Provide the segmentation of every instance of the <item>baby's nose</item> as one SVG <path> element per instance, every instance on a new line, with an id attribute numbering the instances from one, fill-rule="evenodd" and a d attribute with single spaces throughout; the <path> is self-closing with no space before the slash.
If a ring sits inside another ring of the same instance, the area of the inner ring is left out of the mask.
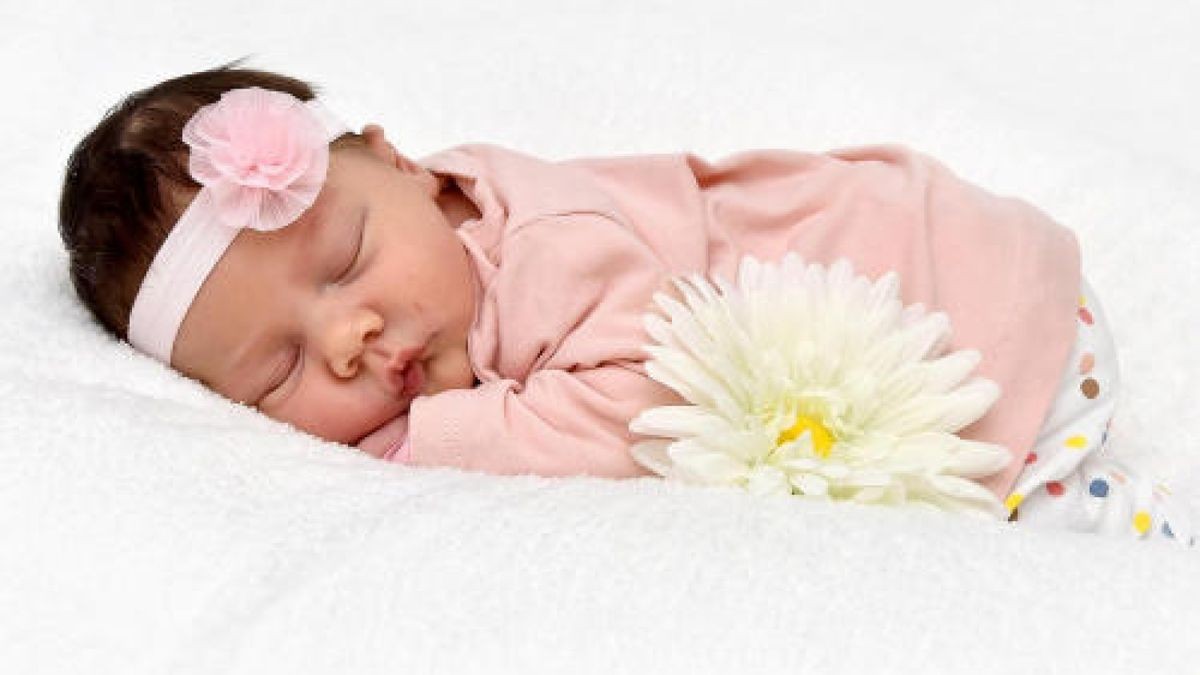
<path id="1" fill-rule="evenodd" d="M 364 310 L 355 313 L 344 320 L 335 322 L 330 328 L 330 334 L 327 341 L 329 366 L 338 377 L 345 378 L 353 377 L 357 373 L 363 353 L 369 340 L 381 331 L 383 326 L 382 317 L 373 312 Z"/>

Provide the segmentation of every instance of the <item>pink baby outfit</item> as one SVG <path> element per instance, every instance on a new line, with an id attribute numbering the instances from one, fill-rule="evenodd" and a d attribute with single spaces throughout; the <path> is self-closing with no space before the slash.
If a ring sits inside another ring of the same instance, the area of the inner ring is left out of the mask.
<path id="1" fill-rule="evenodd" d="M 468 338 L 469 359 L 481 385 L 417 398 L 410 408 L 408 462 L 419 465 L 449 465 L 492 473 L 579 474 L 619 477 L 649 474 L 629 456 L 628 421 L 647 406 L 683 402 L 671 391 L 645 376 L 643 346 L 650 341 L 640 323 L 655 291 L 668 288 L 669 276 L 696 272 L 732 278 L 744 253 L 775 262 L 791 249 L 808 261 L 828 264 L 843 256 L 871 280 L 896 269 L 904 304 L 919 302 L 950 317 L 953 334 L 948 350 L 974 348 L 983 354 L 977 372 L 1002 387 L 1002 396 L 983 418 L 960 432 L 963 437 L 1005 445 L 1012 453 L 1011 465 L 984 483 L 1003 500 L 1024 464 L 1053 399 L 1077 333 L 1073 319 L 1081 288 L 1079 249 L 1073 233 L 1024 201 L 994 195 L 957 177 L 935 159 L 898 145 L 877 145 L 817 153 L 783 150 L 749 150 L 712 163 L 689 153 L 545 160 L 491 144 L 468 144 L 434 154 L 419 162 L 444 180 L 455 180 L 482 215 L 457 230 L 476 271 L 477 313 Z"/>

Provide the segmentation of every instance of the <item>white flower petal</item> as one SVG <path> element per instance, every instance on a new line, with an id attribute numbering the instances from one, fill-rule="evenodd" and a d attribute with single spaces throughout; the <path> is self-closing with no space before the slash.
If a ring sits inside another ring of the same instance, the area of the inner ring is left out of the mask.
<path id="1" fill-rule="evenodd" d="M 664 345 L 670 345 L 674 342 L 673 332 L 669 323 L 658 314 L 650 313 L 643 314 L 643 326 L 649 336 L 655 341 Z"/>
<path id="2" fill-rule="evenodd" d="M 932 393 L 944 393 L 964 382 L 972 370 L 976 368 L 982 358 L 980 353 L 976 350 L 960 350 L 941 357 L 935 360 L 921 363 L 917 366 L 920 370 L 925 380 L 925 391 Z"/>
<path id="3" fill-rule="evenodd" d="M 973 477 L 980 477 L 992 474 L 1008 466 L 1013 457 L 1006 448 L 999 445 L 955 438 L 959 441 L 947 462 L 947 470 L 962 476 Z"/>
<path id="4" fill-rule="evenodd" d="M 791 486 L 785 474 L 774 467 L 764 464 L 760 464 L 749 471 L 746 489 L 753 495 L 791 495 Z"/>
<path id="5" fill-rule="evenodd" d="M 935 423 L 948 415 L 947 409 L 959 405 L 957 400 L 954 396 L 938 395 L 920 395 L 901 401 L 893 401 L 890 406 L 878 412 L 869 422 L 875 428 L 882 432 L 898 437 L 907 436 L 934 427 Z"/>
<path id="6" fill-rule="evenodd" d="M 851 474 L 851 469 L 845 465 L 835 462 L 826 462 L 821 464 L 818 470 L 824 476 L 834 481 L 840 481 Z"/>
<path id="7" fill-rule="evenodd" d="M 735 482 L 746 474 L 747 468 L 745 464 L 737 461 L 723 453 L 713 451 L 700 443 L 686 440 L 673 443 L 667 449 L 667 453 L 678 469 L 681 477 L 690 482 L 713 484 L 729 484 Z"/>
<path id="8" fill-rule="evenodd" d="M 799 457 L 801 458 L 789 459 L 778 462 L 778 465 L 783 469 L 790 472 L 813 472 L 822 470 L 823 463 L 818 459 L 814 457 Z"/>
<path id="9" fill-rule="evenodd" d="M 728 419 L 737 419 L 744 409 L 730 394 L 729 390 L 705 368 L 686 355 L 666 349 L 654 351 L 655 360 L 646 364 L 647 374 L 676 390 L 679 394 L 692 403 L 709 406 Z"/>
<path id="10" fill-rule="evenodd" d="M 993 405 L 1000 395 L 1000 387 L 993 381 L 982 378 L 974 378 L 969 382 L 955 390 L 953 399 L 956 405 L 947 409 L 937 425 L 938 429 L 951 433 L 956 432 L 982 417 Z"/>
<path id="11" fill-rule="evenodd" d="M 696 388 L 678 376 L 666 363 L 666 352 L 660 348 L 651 346 L 645 348 L 652 352 L 653 360 L 648 361 L 644 364 L 648 376 L 673 390 L 690 403 L 703 408 L 712 408 L 712 402 L 709 396 L 704 390 Z"/>
<path id="12" fill-rule="evenodd" d="M 803 494 L 811 496 L 824 496 L 828 494 L 829 490 L 829 482 L 821 477 L 811 473 L 799 473 L 791 475 L 791 484 L 794 486 Z"/>
<path id="13" fill-rule="evenodd" d="M 866 487 L 853 493 L 853 500 L 862 503 L 869 503 L 883 500 L 887 495 L 886 489 L 882 487 Z"/>
<path id="14" fill-rule="evenodd" d="M 871 469 L 857 471 L 840 482 L 844 485 L 856 487 L 884 487 L 893 484 L 894 481 L 891 475 L 885 472 Z"/>
<path id="15" fill-rule="evenodd" d="M 971 506 L 993 514 L 998 517 L 1007 516 L 1007 511 L 994 493 L 975 482 L 954 476 L 939 475 L 927 476 L 928 483 L 941 494 L 965 506 Z"/>
<path id="16" fill-rule="evenodd" d="M 629 429 L 636 433 L 655 436 L 670 436 L 680 438 L 693 437 L 719 433 L 727 429 L 729 425 L 724 419 L 714 415 L 700 407 L 687 405 L 665 405 L 645 410 L 630 422 Z"/>
<path id="17" fill-rule="evenodd" d="M 919 319 L 911 326 L 905 329 L 908 341 L 905 357 L 905 361 L 914 362 L 930 357 L 936 356 L 950 334 L 950 322 L 948 316 L 941 312 L 935 312 Z"/>
<path id="18" fill-rule="evenodd" d="M 637 463 L 649 470 L 653 471 L 661 476 L 669 476 L 672 472 L 673 463 L 666 450 L 673 442 L 664 440 L 648 440 L 635 443 L 630 448 L 631 455 Z"/>
<path id="19" fill-rule="evenodd" d="M 738 271 L 738 286 L 742 289 L 748 289 L 755 288 L 760 286 L 759 277 L 762 267 L 757 259 L 752 256 L 744 256 L 740 263 Z"/>

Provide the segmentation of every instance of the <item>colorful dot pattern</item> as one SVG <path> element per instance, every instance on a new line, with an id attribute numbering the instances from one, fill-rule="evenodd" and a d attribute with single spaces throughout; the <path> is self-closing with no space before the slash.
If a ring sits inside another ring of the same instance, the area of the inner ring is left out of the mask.
<path id="1" fill-rule="evenodd" d="M 1172 500 L 1167 486 L 1157 485 L 1150 490 L 1148 480 L 1108 458 L 1105 450 L 1109 440 L 1119 379 L 1115 350 L 1103 311 L 1085 278 L 1077 312 L 1077 337 L 1055 399 L 1032 450 L 1026 457 L 1024 467 L 1005 503 L 1012 521 L 1040 527 L 1089 531 L 1144 539 L 1157 538 L 1193 547 L 1197 538 L 1190 533 L 1181 533 L 1169 521 L 1168 514 L 1181 505 Z"/>

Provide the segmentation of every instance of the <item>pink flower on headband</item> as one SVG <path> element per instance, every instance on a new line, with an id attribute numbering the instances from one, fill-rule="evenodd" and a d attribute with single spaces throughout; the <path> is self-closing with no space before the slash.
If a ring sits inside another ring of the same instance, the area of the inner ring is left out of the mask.
<path id="1" fill-rule="evenodd" d="M 328 165 L 329 149 L 321 123 L 304 103 L 290 94 L 256 87 L 229 90 L 215 103 L 200 108 L 183 128 L 183 141 L 190 146 L 189 171 L 194 179 L 210 190 L 218 214 L 224 224 L 231 227 L 270 231 L 284 227 L 300 216 L 316 199 L 325 178 Z"/>

